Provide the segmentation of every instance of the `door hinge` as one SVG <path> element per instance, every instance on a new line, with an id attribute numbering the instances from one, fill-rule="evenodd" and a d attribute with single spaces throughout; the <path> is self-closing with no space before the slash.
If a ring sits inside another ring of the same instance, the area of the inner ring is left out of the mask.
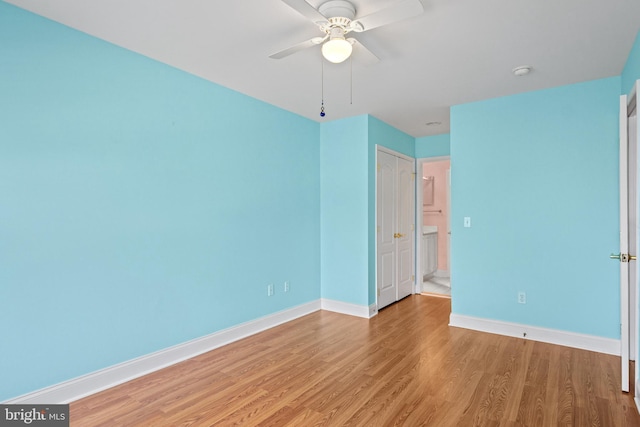
<path id="1" fill-rule="evenodd" d="M 377 289 L 377 295 L 379 298 L 380 294 L 380 289 Z"/>
<path id="2" fill-rule="evenodd" d="M 378 163 L 377 166 L 377 171 L 380 171 L 381 165 L 380 167 L 380 163 Z"/>
<path id="3" fill-rule="evenodd" d="M 414 231 L 415 229 L 415 225 L 413 224 L 411 224 L 411 231 Z"/>
<path id="4" fill-rule="evenodd" d="M 414 282 L 415 280 L 415 275 L 412 275 L 411 277 L 411 281 Z"/>

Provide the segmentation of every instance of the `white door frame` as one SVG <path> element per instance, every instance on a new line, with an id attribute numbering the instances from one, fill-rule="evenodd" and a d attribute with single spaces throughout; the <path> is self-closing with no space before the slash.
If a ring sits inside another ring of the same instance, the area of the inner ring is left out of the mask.
<path id="1" fill-rule="evenodd" d="M 447 234 L 446 238 L 447 240 L 447 270 L 449 273 L 449 280 L 451 275 L 451 163 L 447 172 L 447 230 L 446 228 Z"/>
<path id="2" fill-rule="evenodd" d="M 421 263 L 423 250 L 422 245 L 423 215 L 423 195 L 422 186 L 417 184 L 418 182 L 422 183 L 422 179 L 416 179 L 416 229 L 415 238 L 416 243 L 415 256 L 416 273 L 415 288 L 415 293 L 419 293 L 421 292 L 423 272 Z M 450 160 L 450 156 L 439 156 L 437 157 L 432 157 L 416 159 L 416 177 L 422 177 L 424 164 L 441 161 Z M 450 229 L 450 212 L 449 210 L 448 226 Z M 448 246 L 448 251 L 449 259 L 450 261 L 450 246 Z"/>
<path id="3" fill-rule="evenodd" d="M 378 247 L 377 243 L 378 239 L 378 234 L 377 230 L 378 226 L 378 175 L 376 169 L 375 196 L 375 217 L 376 237 L 374 242 L 375 248 L 375 261 L 376 265 L 374 265 L 376 290 L 376 307 L 379 308 L 378 303 L 378 279 L 377 275 L 378 269 Z M 376 144 L 375 149 L 375 162 L 376 168 L 378 163 L 378 153 L 383 152 L 411 162 L 413 169 L 414 177 L 416 173 L 415 164 L 415 158 L 408 156 L 396 151 L 380 145 Z M 413 247 L 414 255 L 413 253 L 414 262 L 413 271 L 415 276 L 416 269 L 415 255 L 416 247 L 416 242 L 414 237 Z M 416 183 L 417 179 L 414 179 L 414 195 L 415 193 Z M 414 226 L 414 230 L 419 227 Z M 415 288 L 412 292 L 415 293 Z"/>
<path id="4" fill-rule="evenodd" d="M 619 186 L 620 196 L 620 222 L 619 226 L 620 230 L 619 248 L 620 270 L 620 318 L 621 346 L 620 350 L 621 356 L 621 389 L 625 392 L 629 392 L 629 263 L 622 259 L 621 257 L 629 253 L 628 230 L 628 156 L 627 115 L 627 97 L 624 95 L 620 97 L 620 135 L 619 168 L 620 182 Z"/>

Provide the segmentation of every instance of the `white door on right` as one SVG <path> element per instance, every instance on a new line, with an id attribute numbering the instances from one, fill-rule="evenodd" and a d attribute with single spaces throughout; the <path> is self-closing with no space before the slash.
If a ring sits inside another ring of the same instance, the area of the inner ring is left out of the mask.
<path id="1" fill-rule="evenodd" d="M 636 327 L 638 308 L 637 294 L 638 266 L 636 258 L 638 251 L 638 225 L 640 225 L 638 203 L 638 152 L 639 138 L 637 126 L 637 94 L 640 89 L 640 81 L 637 81 L 630 96 L 622 95 L 620 101 L 620 186 L 620 252 L 616 255 L 612 253 L 611 257 L 620 260 L 620 305 L 621 345 L 620 351 L 621 359 L 621 387 L 623 391 L 628 392 L 630 387 L 630 366 L 629 361 L 635 359 L 637 355 L 637 336 L 638 332 Z M 634 379 L 638 380 L 638 375 L 634 372 Z M 636 381 L 636 393 L 639 392 Z"/>

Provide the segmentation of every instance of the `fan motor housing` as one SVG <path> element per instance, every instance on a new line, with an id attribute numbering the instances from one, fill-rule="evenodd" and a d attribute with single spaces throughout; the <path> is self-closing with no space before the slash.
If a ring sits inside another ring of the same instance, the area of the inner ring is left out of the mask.
<path id="1" fill-rule="evenodd" d="M 321 4 L 318 10 L 321 14 L 328 18 L 346 18 L 349 20 L 353 20 L 355 16 L 356 10 L 354 6 L 350 2 L 342 0 L 331 0 L 322 4 Z"/>

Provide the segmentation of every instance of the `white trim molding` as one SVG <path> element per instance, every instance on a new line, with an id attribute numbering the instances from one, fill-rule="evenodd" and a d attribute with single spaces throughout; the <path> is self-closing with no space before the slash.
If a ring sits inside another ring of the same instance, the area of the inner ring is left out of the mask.
<path id="1" fill-rule="evenodd" d="M 564 331 L 508 322 L 506 322 L 451 313 L 449 326 L 451 326 L 519 338 L 576 348 L 613 355 L 620 356 L 621 344 L 620 340 Z"/>
<path id="2" fill-rule="evenodd" d="M 321 301 L 321 309 L 348 315 L 365 318 L 370 318 L 377 315 L 377 307 L 375 303 L 370 306 L 364 306 L 333 300 L 323 298 Z"/>
<path id="3" fill-rule="evenodd" d="M 225 345 L 314 312 L 321 309 L 320 299 L 310 302 L 247 322 L 171 347 L 115 365 L 48 387 L 2 402 L 6 404 L 65 404 L 175 364 Z"/>
<path id="4" fill-rule="evenodd" d="M 376 303 L 369 305 L 369 316 L 367 317 L 371 318 L 377 315 L 378 313 L 377 303 Z"/>
<path id="5" fill-rule="evenodd" d="M 434 275 L 436 276 L 434 277 L 445 278 L 449 278 L 450 276 L 450 274 L 449 270 L 437 270 Z"/>
<path id="6" fill-rule="evenodd" d="M 443 155 L 445 156 L 426 157 L 418 158 L 416 159 L 422 163 L 427 163 L 443 161 L 450 160 L 451 156 L 449 155 Z"/>
<path id="7" fill-rule="evenodd" d="M 413 163 L 415 168 L 415 161 L 416 159 L 407 155 L 401 153 L 390 148 L 386 147 L 382 145 L 376 144 L 376 152 L 381 151 L 394 156 L 402 158 Z"/>

